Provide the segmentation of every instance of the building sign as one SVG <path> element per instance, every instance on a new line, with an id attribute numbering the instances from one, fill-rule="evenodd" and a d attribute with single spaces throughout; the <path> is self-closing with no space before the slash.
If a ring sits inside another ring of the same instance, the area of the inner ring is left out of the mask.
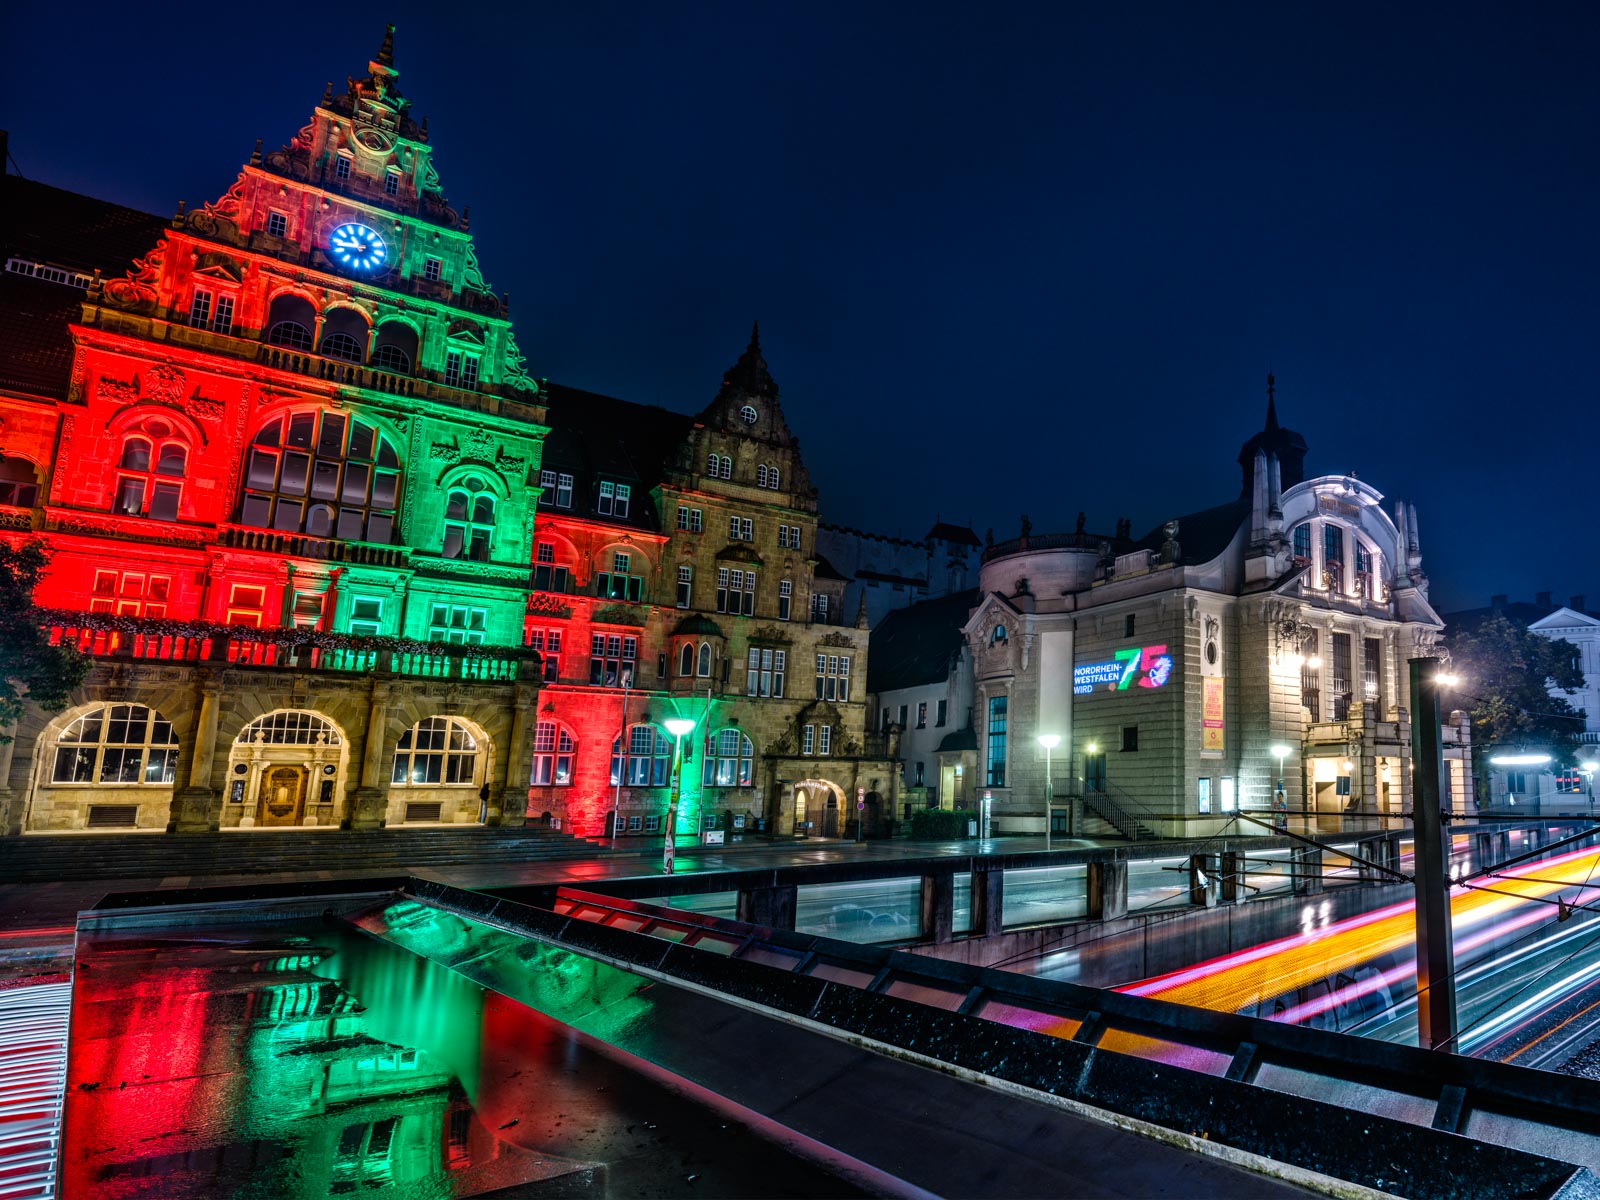
<path id="1" fill-rule="evenodd" d="M 1221 755 L 1224 751 L 1225 679 L 1219 676 L 1208 676 L 1203 678 L 1202 719 L 1202 735 L 1201 752 L 1205 755 Z"/>
<path id="2" fill-rule="evenodd" d="M 1073 674 L 1074 694 L 1083 695 L 1097 690 L 1124 691 L 1135 685 L 1142 688 L 1160 688 L 1168 682 L 1174 664 L 1165 645 L 1146 647 L 1133 647 L 1116 651 L 1112 660 L 1075 666 Z"/>

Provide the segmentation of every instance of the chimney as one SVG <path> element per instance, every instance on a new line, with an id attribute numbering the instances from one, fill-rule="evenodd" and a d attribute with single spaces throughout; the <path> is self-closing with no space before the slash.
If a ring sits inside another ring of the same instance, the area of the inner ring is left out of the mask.
<path id="1" fill-rule="evenodd" d="M 1584 612 L 1586 596 L 1583 594 L 1577 594 L 1570 597 L 1569 603 L 1569 607 L 1577 612 Z"/>
<path id="2" fill-rule="evenodd" d="M 1552 598 L 1552 594 L 1550 591 L 1536 592 L 1535 603 L 1541 607 L 1553 607 Z"/>
<path id="3" fill-rule="evenodd" d="M 1508 594 L 1495 594 L 1490 596 L 1491 608 L 1495 610 L 1503 609 L 1507 605 L 1508 598 Z"/>

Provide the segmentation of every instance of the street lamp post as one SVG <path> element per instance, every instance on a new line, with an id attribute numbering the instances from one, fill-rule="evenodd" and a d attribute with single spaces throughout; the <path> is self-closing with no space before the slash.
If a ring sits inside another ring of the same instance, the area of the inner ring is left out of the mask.
<path id="1" fill-rule="evenodd" d="M 1046 819 L 1045 836 L 1047 853 L 1051 848 L 1051 830 L 1053 814 L 1053 787 L 1051 766 L 1053 749 L 1061 742 L 1059 735 L 1047 733 L 1038 735 L 1037 741 L 1045 749 L 1046 757 Z"/>
<path id="2" fill-rule="evenodd" d="M 1284 761 L 1290 752 L 1290 747 L 1279 743 L 1270 746 L 1270 753 L 1277 759 L 1277 781 L 1274 802 L 1274 827 L 1281 832 L 1287 830 L 1287 806 L 1284 785 Z"/>
<path id="3" fill-rule="evenodd" d="M 682 738 L 694 729 L 694 720 L 682 718 L 669 718 L 664 723 L 669 733 L 674 736 L 675 744 L 669 804 L 666 821 L 663 851 L 663 873 L 671 876 L 674 872 L 676 814 L 680 795 L 682 758 Z"/>

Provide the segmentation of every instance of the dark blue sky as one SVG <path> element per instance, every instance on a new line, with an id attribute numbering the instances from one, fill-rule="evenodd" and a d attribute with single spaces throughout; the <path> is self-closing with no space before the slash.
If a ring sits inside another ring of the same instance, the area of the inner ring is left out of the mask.
<path id="1" fill-rule="evenodd" d="M 137 5 L 35 5 L 2 18 L 10 46 L 0 100 L 15 160 L 28 176 L 162 213 L 221 194 L 258 137 L 286 143 L 330 80 L 361 71 L 392 19 L 402 87 L 430 122 L 437 163 L 452 203 L 469 206 L 486 276 L 511 294 L 519 338 L 534 371 L 566 383 L 688 411 L 706 403 L 756 318 L 829 520 L 919 537 L 938 514 L 1012 537 L 1024 511 L 1040 531 L 1132 517 L 1136 531 L 1235 494 L 1237 446 L 1261 425 L 1265 371 L 1277 371 L 1280 414 L 1310 442 L 1313 474 L 1354 470 L 1389 496 L 1416 501 L 1436 605 L 1482 605 L 1490 592 L 1586 592 L 1600 608 L 1600 558 L 1592 550 L 1597 316 L 1596 132 L 1600 18 L 1593 6 L 1108 5 L 646 4 L 535 5 L 501 18 L 492 7 L 403 4 L 279 9 L 228 5 L 178 13 Z"/>

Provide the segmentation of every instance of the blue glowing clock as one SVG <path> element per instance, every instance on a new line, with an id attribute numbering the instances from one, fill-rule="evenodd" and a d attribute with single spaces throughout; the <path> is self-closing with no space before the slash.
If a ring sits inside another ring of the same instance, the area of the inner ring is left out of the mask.
<path id="1" fill-rule="evenodd" d="M 329 242 L 331 256 L 341 265 L 354 270 L 366 272 L 382 267 L 386 259 L 386 245 L 378 233 L 362 224 L 348 223 L 335 228 Z"/>

